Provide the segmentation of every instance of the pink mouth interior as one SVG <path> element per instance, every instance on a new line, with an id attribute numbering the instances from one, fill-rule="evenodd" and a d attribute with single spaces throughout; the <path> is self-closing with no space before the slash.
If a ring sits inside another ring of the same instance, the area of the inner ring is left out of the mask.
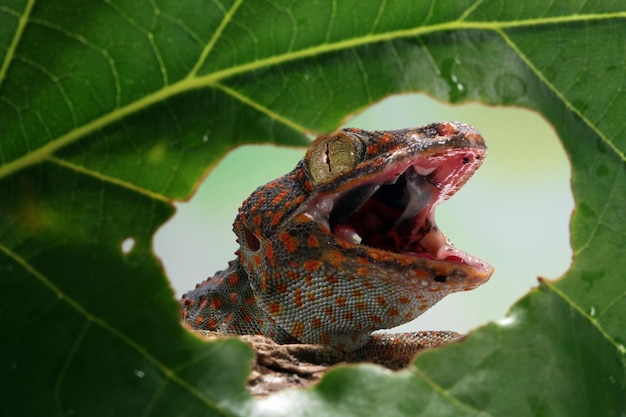
<path id="1" fill-rule="evenodd" d="M 436 225 L 434 215 L 435 206 L 448 198 L 460 188 L 482 162 L 482 151 L 474 149 L 455 149 L 444 153 L 416 159 L 373 176 L 365 182 L 339 194 L 324 195 L 315 200 L 309 207 L 308 214 L 326 227 L 337 237 L 350 242 L 414 257 L 469 265 L 481 269 L 490 268 L 486 263 L 454 247 Z"/>

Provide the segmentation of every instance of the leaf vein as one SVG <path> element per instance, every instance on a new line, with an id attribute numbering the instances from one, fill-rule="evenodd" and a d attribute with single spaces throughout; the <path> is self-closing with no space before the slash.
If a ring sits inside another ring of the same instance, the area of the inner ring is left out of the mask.
<path id="1" fill-rule="evenodd" d="M 337 5 L 337 0 L 332 0 L 331 7 L 331 14 L 328 20 L 328 24 L 324 40 L 324 43 L 328 44 L 330 41 L 333 29 L 336 21 Z"/>
<path id="2" fill-rule="evenodd" d="M 75 172 L 97 179 L 103 182 L 119 186 L 158 201 L 164 202 L 169 204 L 170 200 L 164 195 L 138 186 L 138 185 L 112 177 L 102 173 L 88 169 L 84 167 L 65 160 L 54 156 L 50 156 L 46 159 L 53 163 Z"/>
<path id="3" fill-rule="evenodd" d="M 198 389 L 181 378 L 170 368 L 156 358 L 140 344 L 130 337 L 116 328 L 110 325 L 104 320 L 92 314 L 87 310 L 77 301 L 66 294 L 43 274 L 36 269 L 23 258 L 18 255 L 5 246 L 0 243 L 0 250 L 22 267 L 26 272 L 60 298 L 79 314 L 83 316 L 91 322 L 118 339 L 129 347 L 134 350 L 151 363 L 168 379 L 187 391 L 207 406 L 215 410 L 220 410 L 217 404 L 214 402 Z"/>
<path id="4" fill-rule="evenodd" d="M 308 130 L 294 121 L 286 118 L 246 96 L 227 86 L 222 84 L 216 84 L 215 87 L 230 95 L 234 98 L 256 110 L 267 115 L 270 119 L 278 121 L 291 128 L 298 131 L 303 132 Z"/>
<path id="5" fill-rule="evenodd" d="M 4 7 L 0 10 L 19 18 L 18 25 L 9 45 L 0 69 L 0 87 L 1 87 L 5 78 L 11 63 L 15 55 L 18 46 L 28 22 L 31 13 L 36 1 L 34 0 L 28 0 L 22 13 L 20 13 L 11 9 Z"/>
<path id="6" fill-rule="evenodd" d="M 438 31 L 461 30 L 495 30 L 511 43 L 502 29 L 551 24 L 626 17 L 626 11 L 601 14 L 575 15 L 538 19 L 521 20 L 512 22 L 448 22 L 435 25 L 388 32 L 338 41 L 334 43 L 318 45 L 293 52 L 269 57 L 242 64 L 200 77 L 195 77 L 196 73 L 216 41 L 216 37 L 209 42 L 196 66 L 186 78 L 154 92 L 128 104 L 72 130 L 35 150 L 0 167 L 0 178 L 26 166 L 39 162 L 60 148 L 69 144 L 88 134 L 137 111 L 172 96 L 192 89 L 215 86 L 218 81 L 235 75 L 318 55 L 358 46 L 406 37 L 413 37 Z M 218 32 L 221 34 L 225 26 L 238 6 L 244 0 L 238 0 L 225 17 Z M 615 145 L 607 141 L 613 150 L 624 158 Z M 287 121 L 292 125 L 293 121 Z"/>
<path id="7" fill-rule="evenodd" d="M 465 21 L 483 2 L 485 0 L 477 0 L 469 7 L 468 7 L 458 19 L 459 22 Z"/>
<path id="8" fill-rule="evenodd" d="M 426 384 L 432 388 L 434 392 L 449 401 L 449 403 L 461 409 L 465 409 L 471 411 L 471 415 L 476 415 L 488 417 L 492 417 L 492 415 L 482 410 L 479 410 L 466 403 L 461 401 L 452 395 L 449 390 L 445 389 L 438 384 L 427 375 L 423 370 L 416 366 L 415 365 L 412 369 Z"/>
<path id="9" fill-rule="evenodd" d="M 62 365 L 58 375 L 57 376 L 53 390 L 55 399 L 60 413 L 64 414 L 62 405 L 60 401 L 61 397 L 61 391 L 65 377 L 76 354 L 83 341 L 86 334 L 91 326 L 92 322 L 90 317 L 86 317 L 83 327 L 80 332 L 76 337 L 71 347 L 67 353 L 66 358 Z"/>
<path id="10" fill-rule="evenodd" d="M 243 2 L 243 0 L 235 0 L 235 1 L 229 10 L 225 11 L 224 16 L 220 23 L 213 34 L 213 35 L 201 53 L 196 63 L 189 73 L 187 78 L 192 78 L 196 76 L 201 67 L 206 61 L 206 60 L 225 29 L 231 21 L 235 13 Z M 224 10 L 223 6 L 219 3 L 215 2 L 220 5 L 222 10 Z"/>
<path id="11" fill-rule="evenodd" d="M 121 87 L 120 78 L 116 63 L 113 58 L 107 50 L 92 42 L 82 35 L 69 31 L 65 28 L 47 21 L 40 19 L 31 19 L 31 22 L 58 32 L 65 36 L 82 44 L 102 56 L 107 62 L 114 82 L 116 98 L 115 101 L 115 107 L 119 107 L 121 102 Z M 86 82 L 85 85 L 90 86 Z"/>
<path id="12" fill-rule="evenodd" d="M 591 128 L 602 141 L 606 143 L 609 147 L 622 161 L 626 162 L 626 155 L 599 129 L 597 125 L 592 122 L 589 118 L 574 106 L 560 90 L 555 87 L 548 79 L 534 64 L 517 46 L 510 37 L 509 38 L 503 30 L 496 31 L 500 34 L 503 39 L 518 55 L 541 81 L 557 96 L 570 111 L 578 116 L 587 126 Z"/>
<path id="13" fill-rule="evenodd" d="M 387 0 L 382 0 L 379 6 L 376 17 L 375 17 L 370 33 L 375 33 L 382 18 L 387 4 Z"/>
<path id="14" fill-rule="evenodd" d="M 545 280 L 541 283 L 546 286 L 553 291 L 567 303 L 571 308 L 575 310 L 583 317 L 594 327 L 595 327 L 602 336 L 614 346 L 617 347 L 621 345 L 618 342 L 612 338 L 610 334 L 601 326 L 599 321 L 590 316 L 588 312 L 583 310 L 576 302 L 567 296 L 567 294 L 561 291 L 555 283 Z"/>

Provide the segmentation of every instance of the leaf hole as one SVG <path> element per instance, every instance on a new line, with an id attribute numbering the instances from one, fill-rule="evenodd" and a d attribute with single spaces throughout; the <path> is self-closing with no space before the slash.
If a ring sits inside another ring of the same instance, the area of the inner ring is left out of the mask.
<path id="1" fill-rule="evenodd" d="M 125 239 L 124 239 L 121 244 L 121 250 L 124 255 L 128 254 L 132 251 L 135 246 L 136 242 L 134 238 L 130 237 L 129 237 Z"/>

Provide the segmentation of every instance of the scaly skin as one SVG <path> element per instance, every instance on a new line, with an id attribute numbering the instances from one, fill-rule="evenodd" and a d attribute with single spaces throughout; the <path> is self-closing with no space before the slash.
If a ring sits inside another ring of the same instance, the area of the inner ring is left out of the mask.
<path id="1" fill-rule="evenodd" d="M 181 303 L 181 317 L 192 328 L 231 334 L 262 334 L 280 343 L 328 344 L 345 351 L 358 349 L 375 340 L 370 334 L 375 330 L 397 326 L 412 320 L 449 293 L 474 289 L 488 279 L 494 270 L 490 265 L 453 247 L 434 223 L 434 206 L 454 194 L 481 164 L 487 149 L 480 134 L 470 126 L 452 122 L 441 122 L 422 127 L 393 131 L 369 132 L 357 129 L 345 129 L 333 135 L 318 137 L 292 172 L 257 189 L 243 204 L 234 223 L 240 249 L 228 267 L 183 296 Z"/>

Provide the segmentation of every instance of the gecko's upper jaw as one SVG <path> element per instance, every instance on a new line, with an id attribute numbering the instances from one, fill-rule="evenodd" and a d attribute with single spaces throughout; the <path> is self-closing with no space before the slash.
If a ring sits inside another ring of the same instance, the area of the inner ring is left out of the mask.
<path id="1" fill-rule="evenodd" d="M 455 248 L 435 224 L 434 213 L 436 205 L 453 195 L 469 178 L 482 162 L 486 152 L 484 148 L 456 148 L 418 156 L 389 166 L 382 172 L 357 180 L 343 192 L 319 196 L 309 207 L 308 214 L 322 224 L 335 236 L 351 243 L 363 245 L 407 256 L 466 265 L 489 275 L 493 268 L 483 261 Z"/>

